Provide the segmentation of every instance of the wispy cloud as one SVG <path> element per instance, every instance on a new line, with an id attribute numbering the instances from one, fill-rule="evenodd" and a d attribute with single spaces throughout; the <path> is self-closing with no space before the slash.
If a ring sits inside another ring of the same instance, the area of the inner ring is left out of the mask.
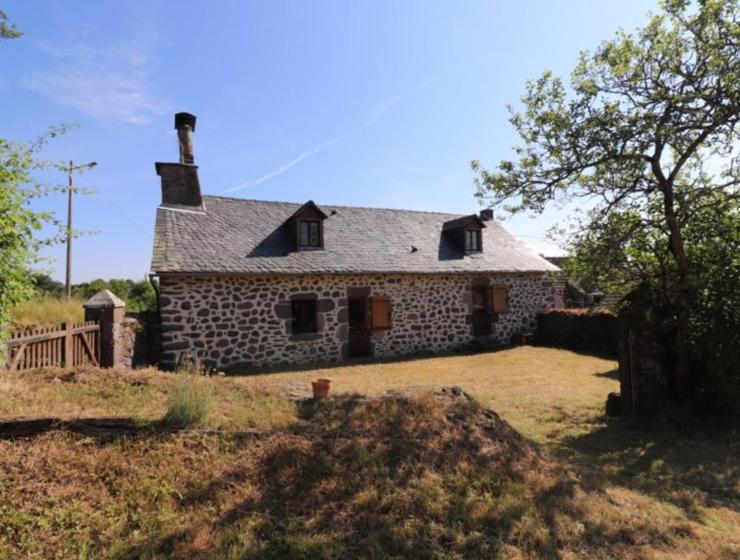
<path id="1" fill-rule="evenodd" d="M 168 112 L 167 104 L 155 94 L 152 85 L 156 62 L 149 51 L 151 42 L 146 35 L 139 34 L 122 43 L 111 45 L 79 44 L 54 45 L 41 42 L 38 47 L 49 55 L 54 62 L 53 67 L 36 71 L 26 77 L 24 84 L 28 89 L 38 92 L 63 105 L 74 108 L 97 119 L 120 121 L 138 124 L 148 124 L 155 116 Z"/>
<path id="2" fill-rule="evenodd" d="M 369 110 L 366 115 L 361 124 L 338 135 L 317 144 L 304 151 L 297 156 L 270 172 L 260 177 L 238 185 L 223 191 L 224 194 L 238 191 L 250 187 L 257 186 L 273 178 L 282 174 L 303 161 L 316 155 L 322 151 L 342 141 L 351 135 L 355 134 L 375 124 L 395 105 L 401 102 L 407 96 L 404 94 L 399 94 L 382 101 Z"/>

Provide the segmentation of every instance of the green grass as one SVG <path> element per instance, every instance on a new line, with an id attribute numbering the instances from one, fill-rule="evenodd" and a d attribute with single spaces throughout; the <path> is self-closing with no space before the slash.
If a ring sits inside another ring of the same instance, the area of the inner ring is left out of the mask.
<path id="1" fill-rule="evenodd" d="M 740 549 L 740 440 L 737 430 L 698 425 L 682 433 L 657 421 L 647 425 L 603 417 L 605 395 L 618 389 L 613 361 L 555 349 L 522 347 L 495 353 L 340 366 L 333 368 L 199 379 L 211 389 L 213 406 L 203 426 L 236 430 L 259 428 L 261 435 L 150 434 L 115 439 L 51 432 L 28 440 L 0 441 L 0 557 L 50 558 L 160 558 L 171 557 L 236 558 L 412 557 L 421 558 L 736 558 Z M 182 376 L 153 370 L 123 371 L 88 369 L 70 373 L 54 370 L 0 376 L 0 416 L 130 417 L 155 425 L 166 413 Z M 288 396 L 308 395 L 313 377 L 331 377 L 333 398 L 319 402 L 294 400 Z M 430 394 L 440 386 L 460 386 L 476 400 L 440 400 Z M 522 441 L 484 411 L 490 407 L 526 437 Z"/>

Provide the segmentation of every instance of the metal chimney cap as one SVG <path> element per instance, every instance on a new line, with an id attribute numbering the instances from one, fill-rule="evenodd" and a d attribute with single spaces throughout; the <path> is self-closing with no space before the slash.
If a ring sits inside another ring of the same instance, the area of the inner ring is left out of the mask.
<path id="1" fill-rule="evenodd" d="M 183 126 L 188 125 L 194 132 L 196 121 L 196 116 L 186 112 L 175 113 L 175 129 L 179 129 Z"/>

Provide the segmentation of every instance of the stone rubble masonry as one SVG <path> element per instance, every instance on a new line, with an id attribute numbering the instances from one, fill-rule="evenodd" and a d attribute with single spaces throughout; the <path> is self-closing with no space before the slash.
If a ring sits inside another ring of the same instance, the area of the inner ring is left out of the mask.
<path id="1" fill-rule="evenodd" d="M 346 359 L 348 332 L 348 293 L 390 297 L 392 308 L 392 329 L 372 333 L 373 356 L 381 358 L 426 353 L 440 353 L 454 351 L 473 341 L 471 318 L 472 286 L 500 285 L 508 287 L 510 311 L 494 316 L 491 341 L 508 344 L 513 334 L 534 332 L 537 313 L 555 305 L 555 286 L 544 273 L 461 274 L 411 274 L 236 276 L 177 276 L 163 275 L 160 279 L 162 367 L 175 367 L 184 353 L 197 353 L 209 367 L 254 367 L 316 363 L 333 363 Z M 298 298 L 317 298 L 317 333 L 291 334 L 291 300 Z"/>

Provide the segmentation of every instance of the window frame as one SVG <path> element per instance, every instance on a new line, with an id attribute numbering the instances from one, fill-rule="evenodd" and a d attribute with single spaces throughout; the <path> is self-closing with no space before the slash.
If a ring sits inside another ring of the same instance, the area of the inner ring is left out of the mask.
<path id="1" fill-rule="evenodd" d="M 319 249 L 323 247 L 323 239 L 322 222 L 321 220 L 307 219 L 298 219 L 298 246 L 300 250 Z M 316 244 L 311 244 L 311 226 L 315 224 L 316 230 Z M 305 239 L 306 243 L 304 243 L 303 228 L 304 223 L 307 227 L 306 231 L 307 235 Z"/>
<path id="2" fill-rule="evenodd" d="M 477 286 L 472 288 L 471 293 L 471 314 L 477 316 L 490 315 L 492 311 L 492 293 L 484 286 Z M 481 305 L 479 306 L 476 301 L 477 297 L 481 298 Z"/>
<path id="3" fill-rule="evenodd" d="M 469 228 L 464 229 L 464 237 L 465 253 L 477 253 L 482 252 L 482 239 L 481 230 L 477 229 Z M 472 240 L 475 243 L 471 243 Z"/>
<path id="4" fill-rule="evenodd" d="M 302 297 L 300 298 L 291 299 L 291 334 L 312 334 L 318 332 L 318 302 L 317 298 Z M 296 312 L 296 306 L 303 306 L 308 305 L 312 306 L 309 312 L 311 316 L 306 322 L 306 326 L 301 326 L 297 329 L 296 327 L 298 318 Z"/>

